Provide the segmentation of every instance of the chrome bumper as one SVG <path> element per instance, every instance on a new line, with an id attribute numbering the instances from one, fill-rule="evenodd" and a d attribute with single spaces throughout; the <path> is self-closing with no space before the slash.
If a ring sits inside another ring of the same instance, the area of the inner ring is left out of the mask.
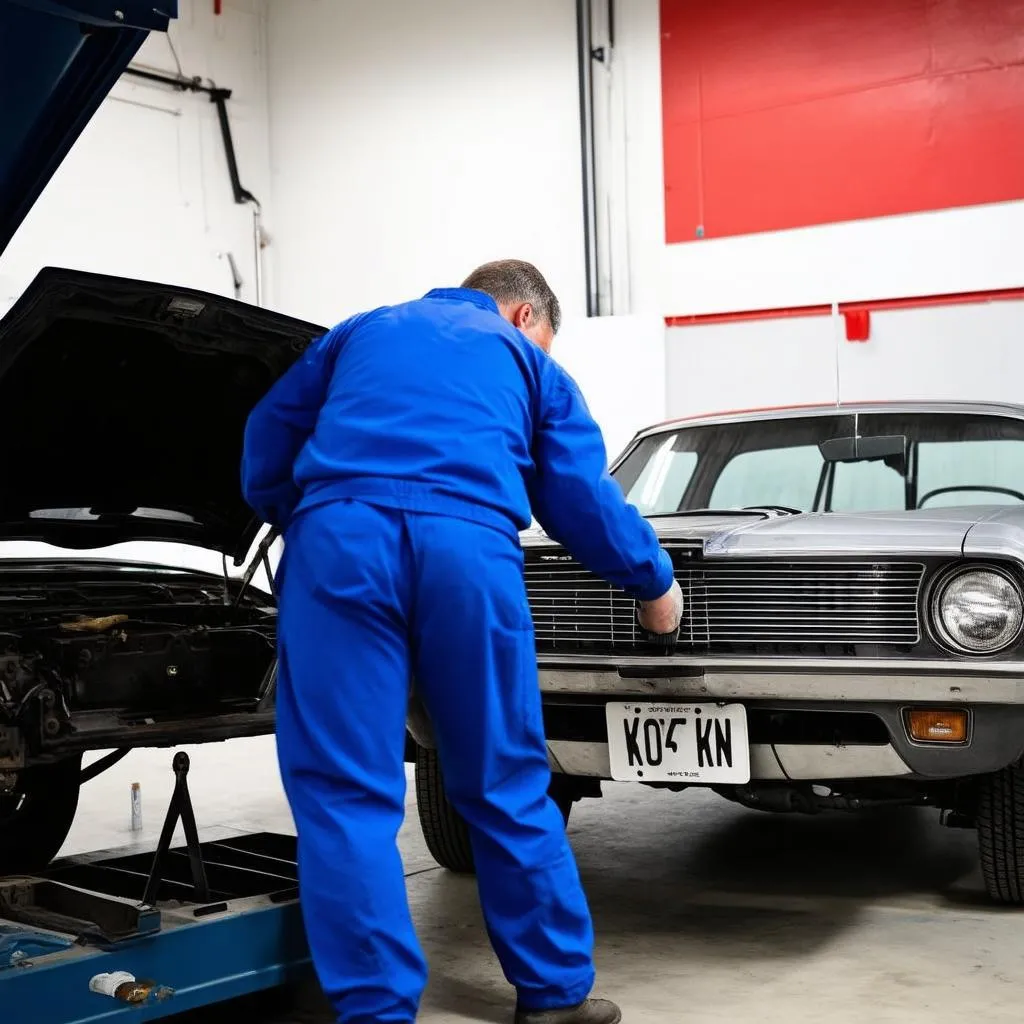
<path id="1" fill-rule="evenodd" d="M 615 658 L 581 657 L 561 659 L 542 657 L 538 666 L 541 692 L 551 697 L 561 696 L 755 702 L 793 702 L 801 705 L 886 704 L 897 706 L 915 703 L 972 704 L 977 715 L 983 705 L 1024 705 L 1024 665 L 1003 662 L 917 661 L 886 659 L 700 659 L 686 656 Z M 809 780 L 891 778 L 916 774 L 921 768 L 912 769 L 896 747 L 887 743 L 838 745 L 802 744 L 753 744 L 750 749 L 753 780 Z M 607 745 L 596 742 L 549 740 L 548 753 L 553 770 L 572 775 L 610 778 Z"/>
<path id="2" fill-rule="evenodd" d="M 682 656 L 669 658 L 635 657 L 618 659 L 611 665 L 607 659 L 581 656 L 568 660 L 541 657 L 539 665 L 540 688 L 544 694 L 559 694 L 719 700 L 778 700 L 808 702 L 926 702 L 986 704 L 1024 704 L 1024 664 L 999 662 L 919 661 L 884 659 L 702 659 Z"/>

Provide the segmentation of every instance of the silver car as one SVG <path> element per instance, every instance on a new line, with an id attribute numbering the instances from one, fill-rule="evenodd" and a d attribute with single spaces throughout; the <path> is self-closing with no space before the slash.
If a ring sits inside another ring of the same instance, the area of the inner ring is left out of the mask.
<path id="1" fill-rule="evenodd" d="M 678 791 L 700 785 L 753 809 L 810 814 L 897 805 L 936 807 L 950 826 L 977 828 L 985 885 L 998 903 L 1024 903 L 1024 515 L 1024 406 L 910 403 L 773 410 L 667 423 L 640 432 L 610 470 L 629 498 L 652 522 L 674 562 L 687 604 L 679 635 L 670 645 L 642 633 L 632 600 L 582 568 L 572 556 L 536 529 L 523 537 L 526 579 L 534 623 L 555 798 L 567 817 L 574 800 L 599 794 L 606 779 Z M 465 826 L 445 800 L 436 754 L 412 717 L 422 825 L 434 857 L 453 870 L 473 869 Z"/>

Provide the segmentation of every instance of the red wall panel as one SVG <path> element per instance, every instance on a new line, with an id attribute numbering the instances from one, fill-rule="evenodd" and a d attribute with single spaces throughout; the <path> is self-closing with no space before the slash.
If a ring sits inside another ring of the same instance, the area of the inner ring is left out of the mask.
<path id="1" fill-rule="evenodd" d="M 671 243 L 1024 198 L 1024 0 L 661 0 L 662 82 L 667 242 Z"/>

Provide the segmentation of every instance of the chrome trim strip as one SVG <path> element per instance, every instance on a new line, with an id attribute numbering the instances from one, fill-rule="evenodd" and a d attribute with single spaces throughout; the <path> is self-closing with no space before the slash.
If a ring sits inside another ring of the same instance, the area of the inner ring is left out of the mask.
<path id="1" fill-rule="evenodd" d="M 544 654 L 538 656 L 538 665 L 543 670 L 574 670 L 589 669 L 613 671 L 649 669 L 660 675 L 677 668 L 682 675 L 744 671 L 768 673 L 818 672 L 860 674 L 884 672 L 910 675 L 933 674 L 949 674 L 953 676 L 1015 676 L 1024 679 L 1024 661 L 995 661 L 983 658 L 914 659 L 910 658 L 828 658 L 700 656 L 683 654 L 661 655 L 566 655 Z"/>
<path id="2" fill-rule="evenodd" d="M 912 774 L 909 767 L 890 744 L 868 745 L 820 745 L 776 744 L 775 752 L 789 779 L 807 781 L 837 779 L 870 778 L 889 778 Z"/>
<path id="3" fill-rule="evenodd" d="M 785 744 L 752 744 L 750 748 L 751 778 L 760 781 L 799 781 L 864 778 L 892 778 L 911 774 L 910 769 L 890 744 L 850 746 Z M 553 770 L 564 774 L 608 779 L 611 775 L 607 743 L 552 740 L 548 742 L 549 761 Z"/>
<path id="4" fill-rule="evenodd" d="M 616 669 L 541 669 L 539 673 L 541 691 L 550 694 L 581 694 L 662 697 L 714 700 L 781 700 L 803 702 L 855 702 L 859 701 L 1003 704 L 1024 704 L 1024 672 L 1016 665 L 1013 672 L 980 671 L 972 674 L 938 674 L 924 669 L 918 672 L 866 671 L 837 671 L 835 663 L 826 663 L 818 669 L 768 671 L 725 666 L 694 675 L 622 677 Z"/>

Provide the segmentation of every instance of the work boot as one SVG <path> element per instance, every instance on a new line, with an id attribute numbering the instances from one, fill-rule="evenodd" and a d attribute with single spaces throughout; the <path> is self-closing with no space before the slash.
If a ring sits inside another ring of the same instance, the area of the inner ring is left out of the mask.
<path id="1" fill-rule="evenodd" d="M 589 999 L 574 1007 L 537 1011 L 516 1010 L 515 1024 L 619 1024 L 622 1019 L 620 1009 L 610 1001 L 598 999 Z"/>

